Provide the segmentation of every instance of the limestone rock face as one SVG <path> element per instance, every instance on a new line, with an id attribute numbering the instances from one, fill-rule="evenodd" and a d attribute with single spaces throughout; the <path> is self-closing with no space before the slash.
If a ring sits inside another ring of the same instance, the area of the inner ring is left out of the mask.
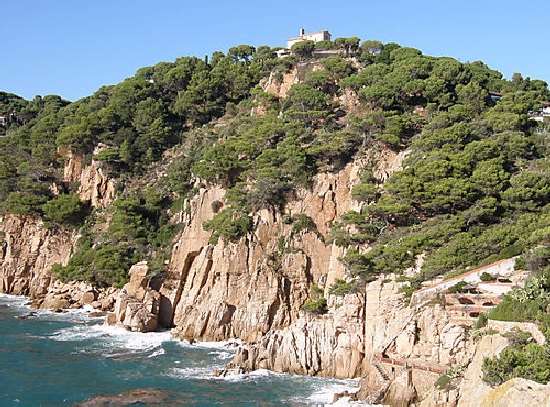
<path id="1" fill-rule="evenodd" d="M 312 284 L 328 288 L 327 277 L 331 280 L 344 277 L 344 269 L 337 259 L 343 254 L 342 250 L 325 243 L 323 236 L 329 232 L 332 222 L 352 207 L 350 189 L 359 177 L 360 164 L 352 163 L 338 173 L 329 173 L 317 175 L 312 191 L 299 191 L 283 212 L 263 210 L 254 216 L 255 231 L 234 244 L 220 240 L 216 245 L 209 244 L 210 233 L 203 229 L 202 224 L 211 218 L 223 203 L 225 191 L 217 188 L 202 189 L 190 202 L 190 210 L 184 221 L 185 226 L 175 244 L 167 276 L 162 283 L 160 321 L 163 326 L 172 326 L 174 334 L 180 338 L 202 340 L 222 340 L 236 337 L 246 342 L 257 342 L 270 332 L 286 327 L 300 319 L 300 308 L 308 297 Z M 316 231 L 305 230 L 291 233 L 293 225 L 283 221 L 284 217 L 295 217 L 306 214 L 316 224 Z"/>
<path id="2" fill-rule="evenodd" d="M 481 407 L 504 407 L 527 406 L 533 406 L 550 407 L 550 385 L 544 385 L 528 380 L 520 378 L 516 378 L 506 382 L 499 386 L 490 390 L 478 404 Z"/>
<path id="3" fill-rule="evenodd" d="M 130 268 L 129 273 L 130 278 L 128 282 L 119 293 L 114 308 L 114 312 L 108 316 L 105 323 L 113 325 L 121 325 L 132 331 L 141 332 L 149 332 L 157 330 L 158 326 L 158 319 L 160 300 L 161 296 L 159 292 L 149 287 L 148 267 L 146 262 L 140 262 Z"/>
<path id="4" fill-rule="evenodd" d="M 43 224 L 41 220 L 28 216 L 7 215 L 0 219 L 0 292 L 21 295 L 27 295 L 34 299 L 44 296 L 53 280 L 50 272 L 53 264 L 66 264 L 70 258 L 76 238 L 75 234 L 69 231 L 48 229 Z"/>
<path id="5" fill-rule="evenodd" d="M 282 73 L 279 77 L 277 74 L 272 73 L 266 80 L 262 81 L 261 85 L 264 91 L 278 97 L 282 98 L 286 97 L 287 94 L 293 84 L 298 83 L 298 72 L 296 67 L 289 72 Z"/>
<path id="6" fill-rule="evenodd" d="M 363 330 L 363 295 L 349 294 L 338 308 L 327 315 L 317 316 L 303 313 L 300 318 L 287 328 L 280 331 L 273 331 L 264 336 L 258 344 L 241 348 L 233 361 L 235 365 L 244 366 L 248 371 L 262 368 L 299 374 L 317 375 L 343 378 L 356 377 L 361 374 L 364 355 Z"/>
<path id="7" fill-rule="evenodd" d="M 501 335 L 490 335 L 482 337 L 477 346 L 475 354 L 464 375 L 459 391 L 461 396 L 457 407 L 476 407 L 480 406 L 480 400 L 484 399 L 486 395 L 491 392 L 491 387 L 481 380 L 482 374 L 481 366 L 485 357 L 493 357 L 499 355 L 501 351 L 509 345 L 509 340 Z"/>
<path id="8" fill-rule="evenodd" d="M 92 207 L 106 207 L 114 200 L 116 191 L 114 179 L 109 178 L 102 167 L 101 162 L 93 159 L 89 165 L 85 165 L 83 155 L 69 151 L 62 151 L 61 154 L 65 157 L 64 176 L 64 181 L 72 183 L 77 182 L 80 184 L 78 191 L 81 201 L 89 202 Z M 107 146 L 102 145 L 98 145 L 92 154 L 95 156 Z"/>

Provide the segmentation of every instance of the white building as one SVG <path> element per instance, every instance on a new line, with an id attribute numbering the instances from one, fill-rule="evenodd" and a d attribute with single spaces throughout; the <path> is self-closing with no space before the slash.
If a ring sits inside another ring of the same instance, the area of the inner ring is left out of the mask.
<path id="1" fill-rule="evenodd" d="M 321 31 L 312 33 L 307 33 L 306 35 L 304 28 L 300 28 L 299 36 L 288 39 L 287 44 L 287 48 L 291 48 L 296 43 L 303 41 L 311 41 L 315 42 L 326 41 L 331 41 L 331 34 L 326 30 Z"/>
<path id="2" fill-rule="evenodd" d="M 329 31 L 325 30 L 317 32 L 311 33 L 306 34 L 304 29 L 300 28 L 299 36 L 290 38 L 287 41 L 287 48 L 282 48 L 276 51 L 276 55 L 280 58 L 284 58 L 292 55 L 291 49 L 293 45 L 299 42 L 304 41 L 312 41 L 315 43 L 323 41 L 331 41 L 331 35 Z M 320 50 L 316 49 L 313 53 L 315 57 L 321 58 L 330 56 L 339 55 L 340 51 L 335 49 L 322 49 Z"/>
<path id="3" fill-rule="evenodd" d="M 534 121 L 543 123 L 544 122 L 550 120 L 550 102 L 545 102 L 543 105 L 542 109 L 539 110 L 534 112 L 529 112 L 529 117 Z"/>

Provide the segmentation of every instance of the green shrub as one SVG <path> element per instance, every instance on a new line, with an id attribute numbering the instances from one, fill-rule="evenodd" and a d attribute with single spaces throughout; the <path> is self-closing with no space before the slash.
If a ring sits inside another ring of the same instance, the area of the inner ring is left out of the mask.
<path id="1" fill-rule="evenodd" d="M 422 288 L 421 280 L 417 279 L 419 278 L 411 277 L 413 278 L 403 278 L 402 281 L 406 281 L 410 283 L 409 284 L 402 287 L 401 286 L 400 292 L 404 293 L 404 297 L 406 301 L 410 301 L 412 297 L 413 294 L 421 288 Z"/>
<path id="2" fill-rule="evenodd" d="M 440 376 L 439 377 L 435 382 L 434 385 L 438 390 L 444 390 L 448 388 L 452 380 L 448 375 L 444 374 Z"/>
<path id="3" fill-rule="evenodd" d="M 481 313 L 476 321 L 474 325 L 474 329 L 480 329 L 487 326 L 489 317 L 485 313 Z"/>
<path id="4" fill-rule="evenodd" d="M 505 295 L 500 303 L 488 313 L 489 319 L 508 321 L 530 321 L 538 323 L 542 331 L 546 336 L 550 336 L 550 316 L 547 311 L 550 306 L 550 268 L 546 268 L 532 275 L 526 282 L 523 288 L 517 288 Z"/>
<path id="5" fill-rule="evenodd" d="M 311 217 L 307 215 L 303 214 L 299 214 L 293 219 L 292 228 L 292 234 L 298 234 L 303 231 L 312 232 L 317 232 L 317 227 L 315 223 Z"/>
<path id="6" fill-rule="evenodd" d="M 491 274 L 487 272 L 483 272 L 480 276 L 480 280 L 484 282 L 488 282 L 495 281 L 496 279 L 496 277 Z"/>
<path id="7" fill-rule="evenodd" d="M 510 331 L 501 335 L 506 338 L 510 341 L 511 345 L 519 345 L 523 346 L 534 342 L 534 340 L 532 336 L 529 332 L 523 331 L 516 327 L 515 327 Z"/>
<path id="8" fill-rule="evenodd" d="M 377 185 L 370 183 L 359 183 L 361 184 L 353 185 L 351 193 L 354 200 L 365 202 L 369 202 L 376 201 L 380 195 L 380 191 Z"/>
<path id="9" fill-rule="evenodd" d="M 5 212 L 22 215 L 35 214 L 41 214 L 42 206 L 49 200 L 49 195 L 45 193 L 43 194 L 28 192 L 12 192 L 7 195 L 6 201 L 2 202 L 2 207 Z"/>
<path id="10" fill-rule="evenodd" d="M 207 230 L 212 231 L 210 239 L 210 244 L 216 244 L 221 236 L 222 237 L 231 243 L 236 241 L 250 231 L 252 227 L 252 220 L 248 214 L 239 210 L 236 210 L 230 207 L 224 209 L 215 215 L 211 220 L 204 223 L 203 227 Z"/>
<path id="11" fill-rule="evenodd" d="M 302 306 L 302 310 L 312 313 L 317 314 L 323 314 L 327 312 L 328 311 L 327 306 L 327 302 L 325 298 L 319 298 L 315 299 L 310 299 L 306 300 L 304 304 Z"/>
<path id="12" fill-rule="evenodd" d="M 42 205 L 42 209 L 45 219 L 48 221 L 64 225 L 76 225 L 81 224 L 86 214 L 86 206 L 81 201 L 77 194 L 62 194 Z"/>
<path id="13" fill-rule="evenodd" d="M 324 41 L 319 41 L 314 44 L 315 49 L 318 50 L 327 50 L 332 49 L 335 47 L 333 42 L 329 40 L 322 40 Z"/>
<path id="14" fill-rule="evenodd" d="M 109 227 L 101 232 L 95 231 L 93 225 L 96 220 L 92 216 L 87 221 L 82 230 L 82 236 L 78 242 L 76 249 L 66 266 L 55 266 L 54 271 L 62 281 L 79 280 L 88 281 L 97 286 L 104 287 L 113 285 L 121 288 L 128 279 L 128 270 L 132 265 L 141 260 L 148 260 L 153 274 L 158 274 L 164 270 L 164 260 L 168 259 L 172 247 L 171 243 L 174 235 L 178 230 L 177 226 L 169 224 L 166 210 L 170 203 L 165 197 L 151 189 L 145 189 L 137 193 L 129 194 L 116 200 L 111 207 Z"/>
<path id="15" fill-rule="evenodd" d="M 56 265 L 52 268 L 52 272 L 61 280 L 66 282 L 75 280 L 86 281 L 100 287 L 114 286 L 120 288 L 128 281 L 128 269 L 140 259 L 132 248 L 121 245 L 103 244 L 104 245 L 93 246 L 91 240 L 85 239 L 78 247 L 66 266 Z"/>
<path id="16" fill-rule="evenodd" d="M 483 380 L 491 386 L 497 386 L 512 378 L 519 377 L 545 384 L 550 380 L 550 353 L 547 347 L 531 343 L 524 345 L 521 344 L 509 346 L 503 350 L 499 356 L 494 358 L 485 358 L 482 365 Z"/>
<path id="17" fill-rule="evenodd" d="M 357 283 L 354 281 L 347 282 L 344 280 L 340 279 L 336 279 L 336 280 L 333 284 L 329 289 L 329 294 L 339 296 L 344 296 L 347 294 L 354 292 L 355 289 L 356 291 Z"/>
<path id="18" fill-rule="evenodd" d="M 94 156 L 94 159 L 100 161 L 108 161 L 112 162 L 120 160 L 120 156 L 118 148 L 114 148 L 110 147 L 112 148 L 105 148 L 99 151 L 99 153 Z"/>
<path id="19" fill-rule="evenodd" d="M 313 284 L 310 291 L 310 295 L 308 299 L 304 303 L 301 307 L 303 311 L 312 313 L 317 314 L 325 314 L 328 310 L 327 306 L 327 302 L 323 295 L 324 295 L 324 291 L 315 284 Z"/>
<path id="20" fill-rule="evenodd" d="M 312 57 L 312 54 L 315 48 L 315 44 L 314 42 L 309 40 L 304 40 L 306 41 L 301 41 L 296 43 L 292 45 L 291 50 L 291 51 L 301 59 L 307 59 Z"/>
<path id="21" fill-rule="evenodd" d="M 468 283 L 465 281 L 460 281 L 454 285 L 447 290 L 447 292 L 452 293 L 463 293 L 466 286 L 468 286 Z"/>

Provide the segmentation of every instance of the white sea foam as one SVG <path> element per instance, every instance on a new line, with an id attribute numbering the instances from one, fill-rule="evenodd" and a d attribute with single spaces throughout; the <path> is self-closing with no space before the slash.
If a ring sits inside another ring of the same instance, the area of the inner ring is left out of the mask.
<path id="1" fill-rule="evenodd" d="M 216 377 L 212 375 L 213 367 L 187 367 L 185 368 L 173 368 L 169 369 L 166 375 L 172 377 L 180 379 L 205 379 L 209 380 L 211 379 L 215 379 Z"/>
<path id="2" fill-rule="evenodd" d="M 94 311 L 94 307 L 90 304 L 85 304 L 82 306 L 82 310 L 86 312 L 90 312 Z"/>
<path id="3" fill-rule="evenodd" d="M 338 407 L 357 406 L 374 406 L 374 405 L 356 401 L 352 401 L 349 397 L 344 397 L 334 402 L 334 397 L 337 393 L 341 393 L 345 391 L 354 392 L 359 390 L 359 384 L 357 380 L 343 380 L 341 381 L 324 384 L 320 383 L 320 386 L 316 386 L 316 389 L 306 400 L 315 404 Z"/>
<path id="4" fill-rule="evenodd" d="M 2 293 L 0 293 L 0 298 L 9 299 L 7 300 L 12 299 L 16 300 L 17 299 L 24 300 L 28 299 L 24 296 L 22 295 L 17 295 Z"/>
<path id="5" fill-rule="evenodd" d="M 260 369 L 244 374 L 237 374 L 225 376 L 215 376 L 213 373 L 214 369 L 219 369 L 223 368 L 223 365 L 211 365 L 206 367 L 198 367 L 172 368 L 167 371 L 166 375 L 176 378 L 183 379 L 188 379 L 217 380 L 233 382 L 252 381 L 262 377 L 275 376 L 283 375 L 283 374 L 274 372 L 264 369 Z"/>
<path id="6" fill-rule="evenodd" d="M 161 332 L 145 333 L 131 332 L 119 327 L 108 326 L 99 324 L 93 325 L 77 325 L 65 328 L 56 332 L 48 338 L 58 341 L 83 341 L 93 339 L 95 348 L 106 349 L 108 351 L 103 354 L 108 357 L 116 357 L 131 353 L 144 353 L 154 351 L 149 357 L 159 356 L 164 353 L 164 349 L 161 347 L 163 343 L 171 341 L 170 331 Z"/>
<path id="7" fill-rule="evenodd" d="M 226 360 L 232 358 L 234 355 L 235 354 L 230 352 L 224 351 L 213 351 L 208 353 L 208 354 L 214 356 L 218 359 L 222 360 Z"/>
<path id="8" fill-rule="evenodd" d="M 52 335 L 48 336 L 51 339 L 57 341 L 64 342 L 85 341 L 83 340 L 94 339 L 102 336 L 105 334 L 100 330 L 96 329 L 95 325 L 90 326 L 88 325 L 74 325 L 54 332 Z"/>
<path id="9" fill-rule="evenodd" d="M 0 300 L 4 305 L 5 303 L 8 307 L 19 308 L 31 308 L 27 305 L 28 299 L 24 296 L 0 293 Z"/>
<path id="10" fill-rule="evenodd" d="M 161 348 L 155 351 L 151 354 L 147 357 L 149 358 L 152 358 L 163 355 L 166 353 L 164 349 L 165 348 Z"/>

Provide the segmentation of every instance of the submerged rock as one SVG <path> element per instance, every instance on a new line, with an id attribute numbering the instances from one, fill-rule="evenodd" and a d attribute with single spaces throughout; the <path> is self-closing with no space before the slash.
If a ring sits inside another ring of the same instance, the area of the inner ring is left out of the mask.
<path id="1" fill-rule="evenodd" d="M 138 389 L 115 395 L 107 395 L 97 396 L 75 405 L 75 407 L 118 407 L 136 405 L 145 405 L 149 406 L 154 405 L 162 406 L 171 405 L 177 405 L 172 403 L 168 404 L 171 398 L 171 394 L 167 391 L 154 389 Z"/>

